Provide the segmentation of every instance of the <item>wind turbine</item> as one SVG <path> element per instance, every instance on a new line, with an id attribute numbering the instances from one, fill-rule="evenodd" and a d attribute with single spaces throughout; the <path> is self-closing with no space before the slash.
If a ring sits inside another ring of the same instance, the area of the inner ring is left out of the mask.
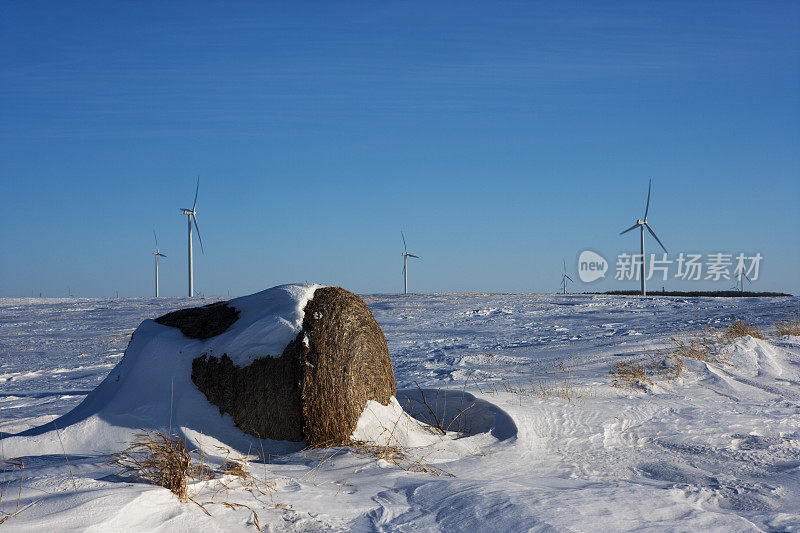
<path id="1" fill-rule="evenodd" d="M 736 274 L 738 278 L 738 285 L 740 286 L 736 287 L 740 292 L 744 292 L 743 289 L 743 282 L 746 278 L 748 282 L 752 284 L 752 282 L 749 277 L 748 277 L 744 271 L 744 267 L 737 269 Z"/>
<path id="2" fill-rule="evenodd" d="M 192 239 L 192 222 L 194 222 L 195 229 L 197 230 L 198 237 L 201 247 L 201 252 L 204 253 L 202 241 L 196 219 L 196 207 L 197 197 L 199 190 L 199 175 L 197 181 L 196 192 L 192 208 L 188 209 L 184 208 L 180 209 L 181 213 L 187 216 L 188 228 L 188 292 L 190 297 L 194 296 L 193 281 L 193 262 Z"/>
<path id="3" fill-rule="evenodd" d="M 157 237 L 155 231 L 153 231 L 156 245 L 156 249 L 153 253 L 155 262 L 155 297 L 158 298 L 159 296 L 159 258 L 162 257 L 166 258 L 167 256 L 164 254 L 160 253 Z"/>
<path id="4" fill-rule="evenodd" d="M 649 225 L 647 221 L 647 217 L 649 206 L 651 187 L 651 179 L 648 185 L 648 193 L 644 219 L 637 219 L 636 224 L 620 233 L 621 235 L 639 227 L 640 231 L 641 261 L 641 292 L 642 296 L 646 295 L 645 269 L 646 264 L 644 242 L 644 232 L 645 227 L 662 248 L 666 252 L 668 252 Z"/>
<path id="5" fill-rule="evenodd" d="M 566 270 L 565 260 L 563 260 L 562 259 L 564 268 L 562 276 L 562 293 L 566 295 L 566 280 L 568 280 L 571 282 L 575 282 L 567 275 Z"/>
<path id="6" fill-rule="evenodd" d="M 404 252 L 402 253 L 404 266 L 403 265 L 404 287 L 404 294 L 407 294 L 407 258 L 409 257 L 416 258 L 420 257 L 415 255 L 408 253 L 407 249 L 406 242 L 403 232 L 401 230 L 401 235 L 403 239 L 404 247 Z"/>

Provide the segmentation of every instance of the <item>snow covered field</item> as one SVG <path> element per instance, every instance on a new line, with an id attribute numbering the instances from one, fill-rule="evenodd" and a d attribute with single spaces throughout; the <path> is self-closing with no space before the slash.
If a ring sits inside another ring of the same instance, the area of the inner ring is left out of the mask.
<path id="1" fill-rule="evenodd" d="M 800 338 L 771 336 L 768 340 L 740 339 L 731 347 L 730 366 L 689 361 L 686 372 L 671 382 L 660 381 L 646 391 L 613 388 L 608 370 L 616 360 L 656 353 L 676 333 L 729 324 L 732 315 L 771 331 L 775 321 L 800 312 L 800 298 L 689 299 L 562 295 L 447 294 L 416 296 L 364 295 L 388 339 L 401 404 L 407 405 L 420 386 L 430 401 L 437 389 L 447 390 L 448 414 L 456 414 L 464 386 L 475 406 L 464 418 L 466 435 L 406 439 L 406 469 L 357 449 L 303 450 L 294 445 L 243 438 L 216 439 L 175 422 L 194 445 L 201 445 L 215 465 L 226 456 L 216 445 L 250 456 L 258 490 L 232 477 L 196 482 L 189 489 L 213 517 L 193 503 L 181 503 L 165 489 L 116 475 L 106 458 L 127 445 L 117 433 L 102 428 L 82 436 L 66 428 L 32 437 L 7 436 L 50 422 L 79 404 L 120 361 L 130 334 L 142 321 L 181 307 L 212 301 L 196 299 L 0 299 L 0 426 L 3 457 L 22 457 L 25 470 L 6 468 L 0 518 L 32 503 L 0 526 L 11 531 L 73 530 L 82 531 L 255 531 L 256 520 L 265 531 L 299 530 L 596 531 L 648 530 L 653 531 L 800 531 Z M 572 402 L 519 392 L 520 388 L 553 383 L 557 363 L 565 363 L 581 396 Z"/>

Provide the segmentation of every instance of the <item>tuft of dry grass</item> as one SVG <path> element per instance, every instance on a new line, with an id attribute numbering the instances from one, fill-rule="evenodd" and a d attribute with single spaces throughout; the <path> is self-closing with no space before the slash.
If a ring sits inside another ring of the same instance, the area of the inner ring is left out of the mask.
<path id="1" fill-rule="evenodd" d="M 631 389 L 640 388 L 644 388 L 648 385 L 653 385 L 654 382 L 648 373 L 647 365 L 640 361 L 633 359 L 628 359 L 616 362 L 612 367 L 610 372 L 613 378 L 612 386 L 619 388 L 626 388 Z"/>
<path id="2" fill-rule="evenodd" d="M 70 475 L 75 493 L 77 493 L 77 485 L 68 459 L 60 432 L 57 426 L 54 418 L 52 422 L 57 434 L 62 450 Z M 47 408 L 48 414 L 51 414 L 49 408 Z"/>
<path id="3" fill-rule="evenodd" d="M 652 356 L 647 360 L 631 358 L 614 363 L 610 371 L 613 379 L 612 386 L 625 389 L 644 389 L 655 384 L 655 381 L 663 379 L 669 382 L 681 375 L 685 368 L 682 358 L 667 354 L 666 357 Z"/>
<path id="4" fill-rule="evenodd" d="M 139 433 L 134 434 L 134 440 L 128 448 L 111 456 L 108 462 L 119 467 L 121 475 L 132 474 L 151 483 L 168 489 L 176 495 L 181 502 L 187 502 L 189 498 L 187 488 L 187 478 L 194 477 L 195 473 L 192 469 L 192 458 L 196 451 L 190 451 L 181 437 L 156 431 L 148 431 L 141 429 Z"/>
<path id="5" fill-rule="evenodd" d="M 579 405 L 596 395 L 592 387 L 576 380 L 574 376 L 574 359 L 571 355 L 569 362 L 561 361 L 555 364 L 552 377 L 535 381 L 531 378 L 527 383 L 513 382 L 506 378 L 502 379 L 500 383 L 503 390 L 508 393 L 519 395 L 520 401 L 524 397 L 538 397 L 546 400 L 561 399 L 572 405 Z M 480 392 L 494 393 L 491 388 L 487 391 L 479 388 Z"/>
<path id="6" fill-rule="evenodd" d="M 206 506 L 213 505 L 221 505 L 231 510 L 246 509 L 252 513 L 251 522 L 260 532 L 261 526 L 258 515 L 253 508 L 245 504 L 217 499 L 218 494 L 223 491 L 228 495 L 231 482 L 238 480 L 245 491 L 249 492 L 254 496 L 258 494 L 268 496 L 273 506 L 280 507 L 272 499 L 272 488 L 267 481 L 265 465 L 264 491 L 259 486 L 260 481 L 250 471 L 249 462 L 246 456 L 232 458 L 230 449 L 217 447 L 226 456 L 218 470 L 205 463 L 206 454 L 200 449 L 189 450 L 182 438 L 174 434 L 140 429 L 139 433 L 134 434 L 134 441 L 126 450 L 110 456 L 109 463 L 121 468 L 120 475 L 132 475 L 168 489 L 176 495 L 182 503 L 192 502 L 209 516 L 213 516 Z M 189 496 L 188 489 L 189 481 L 207 481 L 215 479 L 218 483 L 210 488 L 214 491 L 209 501 L 199 501 Z"/>
<path id="7" fill-rule="evenodd" d="M 749 324 L 740 319 L 736 319 L 731 325 L 722 332 L 722 340 L 725 342 L 731 342 L 742 337 L 749 336 L 758 339 L 765 339 L 766 335 L 756 326 L 752 324 Z"/>
<path id="8" fill-rule="evenodd" d="M 355 453 L 372 457 L 377 460 L 383 460 L 393 464 L 403 470 L 411 472 L 427 473 L 436 476 L 442 476 L 455 477 L 455 475 L 440 468 L 432 465 L 426 462 L 427 455 L 411 460 L 403 447 L 395 445 L 378 445 L 361 442 L 354 442 L 349 446 Z"/>
<path id="9" fill-rule="evenodd" d="M 9 518 L 16 516 L 20 511 L 20 507 L 22 487 L 24 479 L 24 463 L 21 458 L 3 459 L 2 474 L 2 480 L 0 480 L 0 505 L 1 505 L 11 481 L 7 479 L 7 475 L 13 474 L 17 470 L 21 475 L 19 492 L 17 496 L 16 507 L 13 513 L 8 513 L 1 510 L 0 525 Z"/>
<path id="10" fill-rule="evenodd" d="M 700 332 L 684 338 L 671 337 L 670 346 L 662 353 L 682 359 L 690 358 L 709 363 L 728 364 L 728 354 L 727 345 L 740 338 L 748 336 L 758 339 L 766 339 L 766 334 L 756 326 L 734 318 L 732 323 L 728 327 L 721 330 L 708 326 Z"/>
<path id="11" fill-rule="evenodd" d="M 420 393 L 420 401 L 426 409 L 425 415 L 425 422 L 436 432 L 443 435 L 450 431 L 454 431 L 460 436 L 468 432 L 467 422 L 464 415 L 474 404 L 464 407 L 464 395 L 471 375 L 466 378 L 461 392 L 461 396 L 456 416 L 447 423 L 446 400 L 447 390 L 437 389 L 433 399 L 426 398 L 423 390 L 417 382 L 415 383 Z M 439 396 L 444 391 L 441 414 L 439 408 Z"/>
<path id="12" fill-rule="evenodd" d="M 681 359 L 690 358 L 709 363 L 714 363 L 723 364 L 727 363 L 727 352 L 719 348 L 722 343 L 722 336 L 710 327 L 693 336 L 685 338 L 671 337 L 669 341 L 669 345 L 662 353 Z"/>
<path id="13" fill-rule="evenodd" d="M 786 319 L 777 320 L 775 323 L 775 327 L 777 335 L 784 336 L 784 335 L 793 336 L 800 336 L 800 316 L 796 318 L 787 317 Z"/>

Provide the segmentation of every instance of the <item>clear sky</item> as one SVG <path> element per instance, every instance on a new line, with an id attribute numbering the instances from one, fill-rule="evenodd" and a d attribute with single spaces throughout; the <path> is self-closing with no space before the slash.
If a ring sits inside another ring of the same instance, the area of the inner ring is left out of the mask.
<path id="1" fill-rule="evenodd" d="M 149 296 L 153 285 L 153 228 L 167 256 L 161 267 L 162 295 L 183 295 L 186 290 L 186 220 L 178 208 L 190 207 L 197 174 L 201 178 L 197 214 L 206 254 L 195 244 L 195 286 L 206 295 L 244 294 L 281 283 L 306 280 L 339 285 L 358 292 L 394 292 L 402 289 L 401 228 L 417 256 L 408 270 L 411 291 L 467 291 L 550 292 L 559 287 L 562 257 L 576 282 L 577 255 L 586 248 L 599 252 L 613 264 L 619 251 L 638 251 L 638 232 L 618 235 L 643 215 L 648 179 L 654 180 L 649 221 L 671 253 L 760 252 L 764 258 L 755 289 L 800 292 L 800 8 L 799 2 L 186 2 L 3 2 L 0 12 L 0 296 Z M 569 287 L 574 290 L 637 288 L 636 281 L 615 281 L 611 271 L 603 281 Z M 675 289 L 728 289 L 732 283 L 671 281 L 650 283 Z"/>

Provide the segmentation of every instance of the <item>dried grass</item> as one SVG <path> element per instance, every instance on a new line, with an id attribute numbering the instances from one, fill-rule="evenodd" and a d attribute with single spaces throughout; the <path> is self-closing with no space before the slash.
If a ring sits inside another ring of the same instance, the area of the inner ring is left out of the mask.
<path id="1" fill-rule="evenodd" d="M 669 341 L 669 346 L 662 353 L 675 357 L 681 360 L 687 358 L 695 359 L 707 363 L 727 364 L 727 351 L 722 347 L 723 341 L 723 335 L 712 328 L 708 327 L 700 333 L 686 338 L 671 337 Z"/>
<path id="2" fill-rule="evenodd" d="M 17 470 L 20 474 L 20 482 L 19 492 L 17 496 L 16 507 L 13 513 L 8 513 L 1 510 L 0 525 L 8 519 L 15 516 L 21 512 L 20 506 L 22 489 L 24 478 L 24 461 L 20 458 L 3 459 L 2 474 L 2 480 L 0 480 L 0 505 L 2 505 L 4 498 L 9 486 L 13 482 L 6 477 L 12 474 Z"/>
<path id="3" fill-rule="evenodd" d="M 474 404 L 464 407 L 464 395 L 470 376 L 468 376 L 464 383 L 456 416 L 448 422 L 447 417 L 446 403 L 447 390 L 437 389 L 433 398 L 426 398 L 425 394 L 418 382 L 414 382 L 420 393 L 420 401 L 426 409 L 424 414 L 425 422 L 436 432 L 443 435 L 450 431 L 455 431 L 459 437 L 468 432 L 467 423 L 464 415 Z M 441 414 L 439 414 L 439 402 L 440 394 L 442 397 L 442 405 Z"/>
<path id="4" fill-rule="evenodd" d="M 710 326 L 698 332 L 680 337 L 670 337 L 667 347 L 646 358 L 632 358 L 614 363 L 610 371 L 613 386 L 619 388 L 644 389 L 655 384 L 656 380 L 670 381 L 680 376 L 685 369 L 685 359 L 694 359 L 708 364 L 731 365 L 728 359 L 730 344 L 740 338 L 748 336 L 758 339 L 766 339 L 766 334 L 756 326 L 732 317 L 733 322 L 725 329 L 716 329 Z"/>
<path id="5" fill-rule="evenodd" d="M 224 456 L 221 466 L 215 469 L 206 463 L 206 454 L 200 449 L 189 449 L 182 438 L 174 434 L 140 429 L 139 433 L 134 433 L 134 441 L 127 449 L 110 457 L 109 463 L 121 468 L 120 475 L 132 475 L 148 482 L 168 489 L 176 495 L 182 503 L 190 502 L 195 504 L 209 516 L 213 516 L 206 506 L 221 505 L 231 510 L 248 509 L 252 514 L 252 524 L 261 532 L 261 526 L 257 512 L 247 504 L 217 499 L 221 492 L 229 493 L 233 482 L 238 481 L 244 490 L 254 495 L 258 494 L 270 497 L 270 503 L 275 507 L 280 507 L 272 499 L 272 486 L 267 482 L 266 469 L 263 482 L 252 474 L 247 456 L 233 456 L 231 450 L 221 447 L 216 447 Z M 217 484 L 210 487 L 213 491 L 210 500 L 200 501 L 189 495 L 189 482 L 205 481 L 216 480 Z M 262 460 L 267 461 L 262 452 Z"/>
<path id="6" fill-rule="evenodd" d="M 647 366 L 643 363 L 634 359 L 627 359 L 625 360 L 616 362 L 612 367 L 610 372 L 613 378 L 612 384 L 614 387 L 631 389 L 640 388 L 644 388 L 648 385 L 653 385 L 654 381 L 649 377 Z"/>
<path id="7" fill-rule="evenodd" d="M 426 459 L 433 451 L 426 455 L 413 460 L 409 458 L 406 448 L 397 444 L 393 444 L 394 433 L 399 425 L 399 417 L 391 429 L 383 427 L 379 440 L 385 435 L 387 436 L 385 445 L 364 442 L 358 441 L 351 443 L 350 447 L 355 453 L 372 457 L 377 460 L 382 460 L 393 464 L 403 470 L 431 474 L 437 476 L 445 475 L 451 477 L 455 477 L 453 474 L 428 463 Z M 463 392 L 460 404 L 458 419 L 467 410 L 463 408 Z M 442 434 L 447 432 L 440 423 L 436 430 Z M 419 389 L 424 403 L 424 393 Z M 436 412 L 435 408 L 431 413 L 434 417 Z M 448 427 L 456 420 L 454 419 Z M 439 391 L 437 389 L 437 398 Z"/>
<path id="8" fill-rule="evenodd" d="M 749 336 L 758 339 L 765 339 L 766 335 L 756 326 L 752 324 L 749 324 L 740 319 L 737 319 L 722 333 L 723 341 L 728 342 L 732 342 L 741 337 Z"/>
<path id="9" fill-rule="evenodd" d="M 612 378 L 612 386 L 625 389 L 644 389 L 655 384 L 656 380 L 664 380 L 668 382 L 680 376 L 685 369 L 684 361 L 679 357 L 669 355 L 665 357 L 651 356 L 646 360 L 631 358 L 614 363 L 610 371 Z"/>
<path id="10" fill-rule="evenodd" d="M 775 323 L 776 334 L 782 336 L 786 335 L 791 336 L 800 336 L 800 317 L 796 318 L 787 317 L 786 319 L 777 320 Z"/>
<path id="11" fill-rule="evenodd" d="M 62 450 L 70 475 L 73 484 L 74 490 L 77 494 L 77 487 L 76 483 L 67 454 L 66 453 L 62 438 L 59 430 L 55 422 L 55 417 L 52 422 L 57 434 Z M 48 407 L 48 414 L 51 414 Z"/>
<path id="12" fill-rule="evenodd" d="M 180 436 L 154 431 L 148 431 L 141 429 L 139 433 L 134 433 L 134 440 L 127 450 L 111 455 L 109 463 L 119 467 L 121 476 L 132 474 L 151 483 L 168 489 L 176 495 L 181 502 L 187 502 L 189 498 L 187 488 L 187 478 L 192 477 L 202 476 L 203 472 L 196 472 L 192 470 L 192 457 L 198 452 L 189 450 Z"/>
<path id="13" fill-rule="evenodd" d="M 576 380 L 574 374 L 574 358 L 571 356 L 568 362 L 560 361 L 554 365 L 554 369 L 551 377 L 538 380 L 531 379 L 526 383 L 517 381 L 513 382 L 505 377 L 501 380 L 500 385 L 505 392 L 519 396 L 520 400 L 524 397 L 537 397 L 547 400 L 558 399 L 566 401 L 569 405 L 582 405 L 586 400 L 595 396 L 595 391 L 592 387 Z M 497 393 L 496 389 L 487 391 L 479 388 L 480 392 Z"/>
<path id="14" fill-rule="evenodd" d="M 349 446 L 355 453 L 369 456 L 377 460 L 383 460 L 393 464 L 403 470 L 411 472 L 425 473 L 437 476 L 442 476 L 455 477 L 455 475 L 445 470 L 430 464 L 426 461 L 429 454 L 415 459 L 409 458 L 407 451 L 404 447 L 393 445 L 377 445 L 369 443 L 359 442 L 354 442 Z"/>

